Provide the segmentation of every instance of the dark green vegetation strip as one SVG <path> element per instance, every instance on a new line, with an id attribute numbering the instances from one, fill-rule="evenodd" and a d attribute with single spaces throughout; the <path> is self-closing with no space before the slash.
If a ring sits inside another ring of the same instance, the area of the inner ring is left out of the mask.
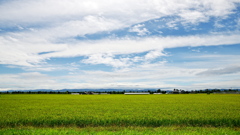
<path id="1" fill-rule="evenodd" d="M 20 128 L 12 129 L 14 128 L 4 129 L 0 129 L 0 134 L 3 135 L 14 135 L 12 134 L 23 135 L 29 134 L 36 135 L 63 135 L 67 134 L 76 135 L 160 135 L 158 134 L 165 135 L 195 135 L 209 135 L 207 134 L 216 135 L 238 135 L 240 134 L 240 130 L 235 128 L 226 128 L 206 127 L 187 127 L 172 126 L 168 127 L 98 127 L 72 128 Z"/>
<path id="2" fill-rule="evenodd" d="M 1 128 L 13 128 L 30 126 L 37 127 L 85 127 L 89 126 L 93 127 L 104 126 L 102 127 L 113 126 L 127 127 L 132 126 L 149 127 L 170 126 L 184 126 L 207 127 L 240 127 L 240 95 L 236 94 L 216 95 L 199 94 L 179 95 L 66 95 L 40 95 L 36 94 L 36 95 L 21 94 L 19 95 L 1 95 L 0 100 L 0 124 Z"/>

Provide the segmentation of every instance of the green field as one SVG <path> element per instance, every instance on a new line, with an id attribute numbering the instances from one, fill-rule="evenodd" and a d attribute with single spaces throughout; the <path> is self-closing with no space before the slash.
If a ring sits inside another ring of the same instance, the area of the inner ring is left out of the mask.
<path id="1" fill-rule="evenodd" d="M 29 132 L 33 130 L 42 134 L 47 130 L 47 131 L 63 133 L 68 132 L 93 132 L 93 134 L 115 130 L 116 135 L 119 131 L 119 134 L 130 131 L 137 134 L 147 132 L 151 134 L 164 131 L 181 132 L 186 133 L 189 131 L 210 132 L 228 133 L 239 134 L 240 120 L 240 95 L 236 94 L 190 94 L 168 95 L 80 95 L 58 94 L 2 94 L 0 97 L 0 133 L 12 134 L 14 132 Z"/>

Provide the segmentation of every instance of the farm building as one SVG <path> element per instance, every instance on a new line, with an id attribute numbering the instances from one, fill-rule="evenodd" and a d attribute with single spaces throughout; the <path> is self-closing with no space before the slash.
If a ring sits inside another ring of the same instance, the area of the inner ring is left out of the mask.
<path id="1" fill-rule="evenodd" d="M 146 92 L 144 93 L 123 93 L 126 95 L 149 95 L 151 93 Z"/>
<path id="2" fill-rule="evenodd" d="M 71 93 L 71 95 L 79 95 L 79 93 Z"/>
<path id="3" fill-rule="evenodd" d="M 84 92 L 81 94 L 88 94 L 93 95 L 95 93 L 93 92 Z"/>

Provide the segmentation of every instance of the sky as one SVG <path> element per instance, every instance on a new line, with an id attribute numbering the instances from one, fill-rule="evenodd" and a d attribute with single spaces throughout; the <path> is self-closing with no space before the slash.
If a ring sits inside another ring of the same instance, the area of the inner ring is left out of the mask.
<path id="1" fill-rule="evenodd" d="M 168 90 L 175 89 L 193 90 L 200 89 L 240 89 L 240 0 L 180 0 L 136 0 L 121 0 L 117 1 L 101 0 L 14 0 L 0 0 L 0 91 L 10 90 L 59 89 L 143 89 L 147 88 Z"/>

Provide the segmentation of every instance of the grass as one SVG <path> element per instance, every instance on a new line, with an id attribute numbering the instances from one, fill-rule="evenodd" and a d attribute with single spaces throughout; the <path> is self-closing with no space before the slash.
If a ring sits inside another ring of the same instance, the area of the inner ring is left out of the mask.
<path id="1" fill-rule="evenodd" d="M 236 94 L 206 95 L 208 94 L 156 95 L 73 95 L 63 94 L 65 95 L 49 94 L 20 94 L 18 95 L 8 94 L 0 96 L 0 133 L 10 133 L 17 132 L 21 133 L 28 132 L 37 132 L 37 134 L 44 134 L 44 132 L 57 132 L 60 134 L 64 134 L 68 132 L 72 134 L 84 133 L 103 134 L 111 134 L 110 129 L 116 129 L 113 127 L 119 127 L 112 133 L 117 134 L 124 134 L 124 132 L 129 132 L 129 134 L 136 134 L 141 133 L 150 134 L 164 132 L 171 130 L 173 134 L 180 132 L 187 133 L 195 132 L 200 134 L 205 132 L 221 134 L 226 132 L 234 134 L 239 133 L 240 119 L 240 95 Z M 95 131 L 98 129 L 103 129 L 99 131 Z M 87 130 L 92 128 L 92 130 Z"/>
<path id="2" fill-rule="evenodd" d="M 234 128 L 230 128 L 202 127 L 187 127 L 172 126 L 168 127 L 91 127 L 79 128 L 75 127 L 69 128 L 38 128 L 34 127 L 22 128 L 14 128 L 0 129 L 0 134 L 5 135 L 11 135 L 15 134 L 20 135 L 27 135 L 25 134 L 32 135 L 56 135 L 54 134 L 63 135 L 67 134 L 76 135 L 127 135 L 160 135 L 158 134 L 165 135 L 193 135 L 191 134 L 198 135 L 209 135 L 207 134 L 216 135 L 214 134 L 221 135 L 236 135 L 240 134 L 240 129 Z"/>

